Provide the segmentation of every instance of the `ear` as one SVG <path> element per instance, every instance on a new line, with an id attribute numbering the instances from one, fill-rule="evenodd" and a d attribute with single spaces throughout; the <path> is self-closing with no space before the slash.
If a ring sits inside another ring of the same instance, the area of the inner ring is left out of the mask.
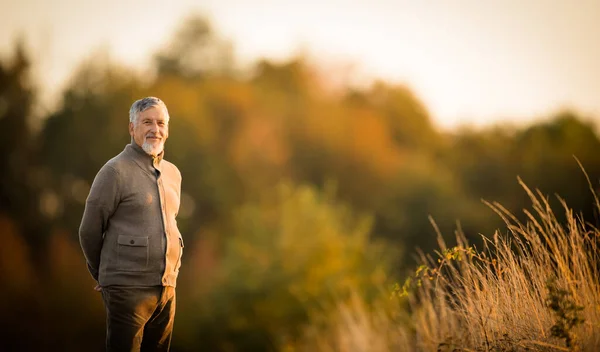
<path id="1" fill-rule="evenodd" d="M 132 122 L 129 122 L 129 133 L 132 138 L 134 135 L 134 130 L 133 126 L 134 127 Z"/>

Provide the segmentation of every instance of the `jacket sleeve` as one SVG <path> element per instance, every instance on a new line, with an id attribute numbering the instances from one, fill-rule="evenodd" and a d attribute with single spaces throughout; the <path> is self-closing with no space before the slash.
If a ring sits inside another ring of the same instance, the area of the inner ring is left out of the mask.
<path id="1" fill-rule="evenodd" d="M 79 239 L 87 264 L 88 269 L 93 278 L 98 281 L 101 252 L 103 241 L 103 237 L 108 225 L 109 219 L 116 209 L 119 202 L 119 182 L 117 170 L 105 164 L 100 170 L 94 180 L 87 198 L 85 208 L 79 230 Z"/>

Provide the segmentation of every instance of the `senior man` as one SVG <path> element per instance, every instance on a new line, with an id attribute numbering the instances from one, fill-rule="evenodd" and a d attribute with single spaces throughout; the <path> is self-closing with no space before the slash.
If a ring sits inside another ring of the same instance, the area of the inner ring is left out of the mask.
<path id="1" fill-rule="evenodd" d="M 176 218 L 180 203 L 181 175 L 176 166 L 163 159 L 165 142 L 168 137 L 169 114 L 165 103 L 156 97 L 147 97 L 133 102 L 129 114 L 129 132 L 132 140 L 121 153 L 111 159 L 100 169 L 93 182 L 86 203 L 79 231 L 79 237 L 89 272 L 97 283 L 96 290 L 101 291 L 106 311 L 106 347 L 108 351 L 168 351 L 170 347 L 176 306 L 175 288 L 184 245 L 182 237 L 177 227 Z"/>

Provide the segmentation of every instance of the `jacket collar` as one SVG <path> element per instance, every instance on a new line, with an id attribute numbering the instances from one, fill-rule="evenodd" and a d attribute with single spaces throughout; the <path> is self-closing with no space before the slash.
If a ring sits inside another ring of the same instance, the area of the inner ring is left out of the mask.
<path id="1" fill-rule="evenodd" d="M 154 175 L 160 176 L 163 157 L 164 155 L 164 149 L 160 154 L 155 157 L 148 154 L 132 139 L 130 144 L 125 147 L 125 151 L 127 151 L 129 155 L 131 155 L 136 163 L 144 170 Z"/>

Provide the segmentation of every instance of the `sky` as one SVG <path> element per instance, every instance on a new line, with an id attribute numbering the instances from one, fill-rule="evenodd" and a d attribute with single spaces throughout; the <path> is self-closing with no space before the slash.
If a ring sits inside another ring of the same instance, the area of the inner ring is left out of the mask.
<path id="1" fill-rule="evenodd" d="M 17 36 L 23 34 L 34 55 L 35 73 L 41 85 L 44 99 L 56 99 L 68 78 L 82 61 L 104 50 L 109 52 L 111 59 L 138 70 L 149 67 L 152 54 L 164 46 L 187 16 L 193 13 L 206 15 L 219 35 L 232 41 L 240 65 L 248 65 L 263 57 L 275 60 L 285 60 L 306 51 L 322 67 L 353 67 L 351 80 L 363 83 L 379 79 L 409 86 L 428 108 L 435 123 L 444 129 L 466 124 L 480 126 L 498 122 L 525 123 L 537 118 L 546 118 L 562 109 L 572 109 L 600 123 L 600 0 L 488 0 L 303 0 L 172 0 L 168 1 L 132 0 L 83 1 L 79 0 L 0 0 L 0 56 L 10 53 Z"/>

